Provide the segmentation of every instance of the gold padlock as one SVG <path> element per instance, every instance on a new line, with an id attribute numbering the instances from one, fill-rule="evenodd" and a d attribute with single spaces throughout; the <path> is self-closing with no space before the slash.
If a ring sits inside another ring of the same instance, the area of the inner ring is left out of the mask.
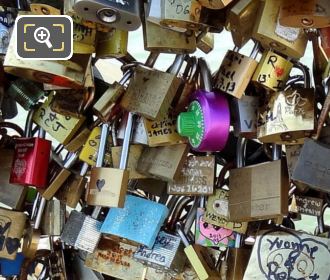
<path id="1" fill-rule="evenodd" d="M 325 27 L 330 26 L 330 5 L 329 1 L 325 0 L 310 0 L 304 1 L 286 0 L 282 3 L 280 11 L 279 18 L 280 23 L 284 26 L 306 28 L 321 28 Z"/>
<path id="2" fill-rule="evenodd" d="M 200 20 L 202 5 L 196 0 L 185 0 L 171 1 L 155 0 L 151 2 L 149 13 L 147 19 L 154 22 L 168 27 L 169 28 L 182 32 L 189 30 L 197 30 L 201 27 Z"/>
<path id="3" fill-rule="evenodd" d="M 178 54 L 187 53 L 191 53 L 195 52 L 196 48 L 196 38 L 193 32 L 187 33 L 179 32 L 159 25 L 147 19 L 143 25 L 143 29 L 144 49 L 148 51 L 152 51 L 164 53 L 171 53 Z"/>
<path id="4" fill-rule="evenodd" d="M 273 49 L 283 54 L 293 58 L 299 59 L 304 55 L 307 44 L 307 37 L 304 32 L 303 28 L 295 28 L 285 27 L 280 24 L 278 18 L 280 7 L 284 0 L 260 0 L 260 6 L 258 12 L 257 17 L 252 35 L 252 38 L 260 42 L 262 46 L 266 49 Z"/>
<path id="5" fill-rule="evenodd" d="M 53 94 L 51 94 L 48 98 L 34 113 L 33 120 L 36 124 L 42 128 L 59 142 L 66 146 L 78 130 L 85 120 L 84 116 L 77 118 L 69 116 L 65 116 L 55 113 L 51 109 L 51 105 Z"/>
<path id="6" fill-rule="evenodd" d="M 229 10 L 226 22 L 226 27 L 231 33 L 235 46 L 241 48 L 249 41 L 252 36 L 252 33 L 258 10 L 259 4 L 259 0 L 240 0 Z"/>
<path id="7" fill-rule="evenodd" d="M 289 77 L 290 72 L 293 66 L 293 63 L 287 60 L 281 56 L 269 50 L 264 53 L 254 74 L 252 80 L 256 84 L 265 88 L 271 91 L 277 91 L 283 89 Z"/>
<path id="8" fill-rule="evenodd" d="M 97 32 L 96 55 L 97 58 L 109 58 L 113 57 L 118 58 L 125 56 L 127 54 L 128 40 L 128 31 L 116 29 L 112 29 L 111 31 L 104 33 L 106 32 Z"/>

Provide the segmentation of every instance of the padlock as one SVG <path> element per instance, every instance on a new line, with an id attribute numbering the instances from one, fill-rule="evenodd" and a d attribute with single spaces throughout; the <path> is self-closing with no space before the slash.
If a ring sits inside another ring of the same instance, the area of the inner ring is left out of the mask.
<path id="1" fill-rule="evenodd" d="M 280 7 L 283 1 L 283 0 L 263 0 L 259 2 L 260 4 L 256 18 L 252 35 L 252 38 L 260 42 L 264 49 L 273 49 L 284 55 L 297 59 L 301 58 L 304 55 L 307 43 L 307 38 L 302 28 L 296 28 L 286 27 L 281 25 L 278 18 Z"/>
<path id="2" fill-rule="evenodd" d="M 279 22 L 284 26 L 294 27 L 299 28 L 321 28 L 325 27 L 330 26 L 330 6 L 328 1 L 324 0 L 312 0 L 306 1 L 299 3 L 293 0 L 283 1 L 280 8 L 279 17 Z"/>
<path id="3" fill-rule="evenodd" d="M 74 54 L 70 60 L 62 61 L 55 60 L 51 61 L 29 60 L 24 61 L 17 58 L 16 53 L 17 35 L 16 24 L 10 40 L 10 41 L 3 65 L 6 72 L 13 75 L 41 83 L 44 83 L 71 88 L 82 88 L 84 85 L 87 69 L 91 61 L 91 56 L 82 54 Z"/>
<path id="4" fill-rule="evenodd" d="M 5 8 L 0 6 L 0 16 L 2 20 L 1 19 L 0 26 L 0 37 L 1 41 L 0 48 L 0 54 L 5 55 L 7 52 L 9 45 L 10 40 L 12 36 L 14 27 L 15 19 L 17 16 L 17 11 L 15 8 L 11 8 L 9 7 Z"/>
<path id="5" fill-rule="evenodd" d="M 243 95 L 241 99 L 233 99 L 232 102 L 233 107 L 232 107 L 234 115 L 234 132 L 237 137 L 241 136 L 249 139 L 252 138 L 257 138 L 258 109 L 259 105 L 259 97 L 250 95 Z"/>
<path id="6" fill-rule="evenodd" d="M 137 171 L 148 176 L 154 177 L 162 180 L 169 181 L 173 181 L 179 177 L 185 159 L 188 153 L 189 147 L 187 144 L 178 144 L 174 145 L 157 147 L 146 147 L 143 152 L 139 160 L 137 167 Z"/>
<path id="7" fill-rule="evenodd" d="M 259 50 L 259 43 L 257 42 L 254 47 L 249 57 L 243 55 L 234 50 L 234 51 L 229 50 L 226 55 L 222 62 L 217 74 L 215 78 L 215 82 L 214 87 L 219 90 L 240 99 L 243 95 L 259 63 L 256 60 Z"/>
<path id="8" fill-rule="evenodd" d="M 253 75 L 252 80 L 257 86 L 261 86 L 271 91 L 276 91 L 283 90 L 286 83 L 289 77 L 290 72 L 294 64 L 283 57 L 277 54 L 270 50 L 265 52 L 264 52 L 257 68 Z"/>
<path id="9" fill-rule="evenodd" d="M 289 144 L 302 144 L 306 136 L 310 135 L 314 129 L 315 117 L 315 113 L 314 109 L 315 105 L 315 97 L 314 90 L 311 85 L 309 70 L 303 64 L 298 63 L 294 66 L 303 71 L 304 77 L 304 84 L 303 88 L 294 85 L 290 86 L 284 91 L 278 91 L 270 95 L 266 99 L 265 104 L 259 107 L 258 128 L 258 132 L 257 136 L 260 141 L 264 143 Z"/>
<path id="10" fill-rule="evenodd" d="M 143 28 L 144 50 L 152 52 L 171 53 L 176 54 L 191 53 L 195 52 L 196 48 L 196 40 L 195 36 L 193 32 L 189 33 L 184 33 L 173 30 L 157 24 L 149 20 L 145 20 L 145 24 L 143 24 Z"/>
<path id="11" fill-rule="evenodd" d="M 73 22 L 73 53 L 80 54 L 91 54 L 95 52 L 96 46 L 96 33 L 97 35 L 96 29 L 87 27 L 74 21 Z"/>
<path id="12" fill-rule="evenodd" d="M 139 65 L 136 67 L 127 89 L 121 101 L 120 105 L 126 110 L 131 112 L 135 112 L 143 116 L 152 120 L 159 120 L 165 117 L 173 99 L 179 87 L 180 81 L 177 75 L 183 63 L 185 55 L 177 55 L 174 62 L 171 66 L 168 72 L 164 72 Z"/>
<path id="13" fill-rule="evenodd" d="M 125 88 L 124 86 L 128 81 L 131 78 L 132 74 L 131 70 L 127 70 L 119 82 L 115 82 L 111 85 L 108 88 L 103 94 L 98 101 L 94 104 L 93 109 L 95 113 L 101 120 L 106 121 L 107 121 L 117 102 L 123 96 L 125 92 Z"/>
<path id="14" fill-rule="evenodd" d="M 304 215 L 317 216 L 317 217 L 322 216 L 323 212 L 324 200 L 320 198 L 297 194 L 295 196 L 294 194 L 297 213 L 304 214 Z"/>
<path id="15" fill-rule="evenodd" d="M 63 5 L 63 1 L 54 0 L 48 1 L 50 0 L 32 0 L 30 4 L 30 8 L 32 13 L 38 15 L 61 15 L 62 5 Z"/>
<path id="16" fill-rule="evenodd" d="M 131 140 L 132 144 L 137 144 L 148 145 L 148 138 L 146 130 L 144 124 L 144 118 L 142 117 L 137 116 L 134 129 L 133 130 L 132 138 Z M 122 119 L 119 125 L 117 132 L 117 138 L 121 140 L 124 140 L 126 125 L 128 117 L 128 112 L 126 112 L 122 117 Z"/>
<path id="17" fill-rule="evenodd" d="M 49 183 L 47 187 L 42 193 L 42 197 L 46 199 L 47 200 L 51 200 L 55 194 L 63 185 L 66 180 L 67 180 L 71 173 L 70 168 L 72 167 L 76 160 L 78 156 L 77 154 L 69 154 L 69 155 L 64 164 L 62 169 L 51 178 Z"/>
<path id="18" fill-rule="evenodd" d="M 24 109 L 28 111 L 32 109 L 38 102 L 41 99 L 45 96 L 45 92 L 40 88 L 40 86 L 35 83 L 25 79 L 19 78 L 12 82 L 11 82 L 9 87 L 7 91 L 7 94 L 16 100 L 16 102 L 20 104 Z"/>
<path id="19" fill-rule="evenodd" d="M 212 225 L 233 231 L 237 233 L 246 234 L 248 224 L 245 222 L 236 222 L 231 219 L 230 218 L 228 206 L 229 202 L 229 194 L 228 190 L 222 189 L 217 189 L 214 194 L 208 197 L 205 213 L 203 217 L 203 221 L 207 223 L 211 226 Z"/>
<path id="20" fill-rule="evenodd" d="M 308 185 L 310 188 L 325 192 L 328 192 L 329 188 L 330 174 L 330 168 L 328 163 L 326 159 L 329 155 L 330 149 L 328 145 L 306 138 L 299 156 L 298 161 L 293 171 L 292 178 L 293 179 Z"/>
<path id="21" fill-rule="evenodd" d="M 179 178 L 173 182 L 168 182 L 167 194 L 187 195 L 209 195 L 213 194 L 214 181 L 215 173 L 215 157 L 211 155 L 207 156 L 197 156 L 190 155 L 186 159 L 180 174 Z"/>
<path id="22" fill-rule="evenodd" d="M 51 141 L 45 139 L 45 134 L 42 128 L 39 129 L 39 137 L 32 137 L 32 118 L 35 112 L 32 109 L 27 116 L 25 134 L 25 138 L 16 138 L 15 150 L 9 182 L 13 184 L 17 184 L 26 186 L 28 185 L 40 188 L 45 188 L 47 183 L 48 167 L 51 149 Z"/>
<path id="23" fill-rule="evenodd" d="M 91 169 L 91 177 L 87 192 L 87 203 L 90 205 L 98 205 L 106 207 L 124 207 L 125 195 L 127 190 L 129 175 L 129 171 L 126 169 L 128 161 L 130 141 L 131 136 L 134 125 L 134 114 L 129 113 L 121 155 L 119 169 L 113 168 L 104 168 L 103 165 L 108 132 L 108 124 L 103 124 L 96 165 Z"/>
<path id="24" fill-rule="evenodd" d="M 212 262 L 209 255 L 205 252 L 206 248 L 200 245 L 195 244 L 191 244 L 183 230 L 182 224 L 178 223 L 176 230 L 180 237 L 185 247 L 184 251 L 187 257 L 193 268 L 197 274 L 200 280 L 213 280 L 220 279 L 219 273 L 215 270 L 215 266 Z"/>
<path id="25" fill-rule="evenodd" d="M 96 249 L 98 244 L 101 237 L 100 229 L 103 222 L 98 221 L 97 219 L 101 210 L 101 207 L 96 207 L 93 211 L 92 216 L 85 215 L 84 213 L 73 210 L 70 215 L 64 227 L 60 237 L 63 242 L 68 245 L 73 246 L 78 249 L 92 253 Z"/>
<path id="26" fill-rule="evenodd" d="M 128 41 L 128 31 L 124 30 L 116 29 L 112 29 L 111 31 L 106 33 L 104 32 L 99 32 L 97 33 L 96 46 L 96 58 L 104 58 L 102 59 L 111 58 L 118 58 L 123 57 L 128 54 L 127 53 Z"/>
<path id="27" fill-rule="evenodd" d="M 224 8 L 232 2 L 232 0 L 201 0 L 197 0 L 201 5 L 207 8 L 212 9 L 220 9 Z"/>
<path id="28" fill-rule="evenodd" d="M 180 32 L 184 32 L 188 30 L 192 30 L 197 31 L 202 25 L 200 21 L 201 19 L 201 11 L 202 7 L 200 3 L 196 0 L 182 0 L 172 1 L 156 0 L 152 0 L 150 4 L 149 11 L 146 13 L 147 15 L 146 19 L 158 24 L 160 24 L 172 29 Z"/>
<path id="29" fill-rule="evenodd" d="M 145 128 L 147 133 L 148 139 L 148 146 L 151 147 L 170 145 L 184 143 L 186 143 L 186 139 L 180 136 L 177 131 L 176 126 L 176 118 L 172 117 L 165 117 L 164 119 L 157 121 L 151 121 L 145 118 L 143 118 Z"/>
<path id="30" fill-rule="evenodd" d="M 201 73 L 204 84 L 204 88 L 196 91 L 193 96 L 187 112 L 184 112 L 179 115 L 177 121 L 177 125 L 178 133 L 182 136 L 188 137 L 189 142 L 193 149 L 197 151 L 219 151 L 223 149 L 227 141 L 229 134 L 230 118 L 229 105 L 227 100 L 223 94 L 215 92 L 212 92 L 211 81 L 211 73 L 206 63 L 203 59 L 199 59 L 199 65 L 201 69 Z"/>
<path id="31" fill-rule="evenodd" d="M 208 32 L 206 34 L 202 34 L 205 33 L 202 31 L 197 37 L 197 48 L 206 54 L 210 53 L 214 48 L 214 33 Z"/>
<path id="32" fill-rule="evenodd" d="M 63 115 L 56 113 L 51 110 L 51 103 L 53 98 L 53 94 L 50 94 L 47 99 L 36 111 L 33 116 L 33 120 L 37 125 L 41 127 L 48 133 L 58 141 L 64 145 L 68 144 L 69 142 L 78 130 L 85 120 L 84 116 L 77 118 Z"/>
<path id="33" fill-rule="evenodd" d="M 20 246 L 20 241 L 22 237 L 25 226 L 26 216 L 23 212 L 12 211 L 4 209 L 0 209 L 0 224 L 1 228 L 0 243 L 0 258 L 3 258 L 11 260 L 15 260 L 17 252 Z"/>
<path id="34" fill-rule="evenodd" d="M 108 234 L 117 237 L 124 238 L 132 242 L 144 245 L 151 249 L 154 244 L 157 236 L 163 223 L 168 215 L 168 208 L 164 205 L 142 198 L 130 195 L 126 195 L 124 208 L 111 208 L 106 217 L 102 225 L 101 230 L 102 234 Z"/>
<path id="35" fill-rule="evenodd" d="M 288 172 L 285 162 L 279 154 L 279 147 L 273 143 L 273 161 L 244 167 L 244 152 L 246 144 L 246 140 L 239 138 L 237 145 L 237 169 L 230 170 L 229 183 L 229 212 L 230 220 L 237 222 L 246 221 L 250 221 L 275 218 L 278 222 L 284 216 L 288 215 L 288 201 L 289 185 Z M 247 182 L 242 190 L 242 181 Z"/>
<path id="36" fill-rule="evenodd" d="M 123 30 L 132 31 L 138 29 L 141 24 L 140 13 L 140 1 L 134 1 L 118 0 L 109 2 L 105 0 L 74 0 L 73 10 L 79 15 L 83 15 L 84 19 L 89 20 L 93 22 L 100 23 L 107 26 L 117 28 Z"/>
<path id="37" fill-rule="evenodd" d="M 72 173 L 69 177 L 59 190 L 55 195 L 55 197 L 64 203 L 68 206 L 74 209 L 77 207 L 78 203 L 82 196 L 85 189 L 85 187 L 87 183 L 87 178 L 85 177 L 89 167 L 87 163 L 83 163 L 81 167 L 79 175 L 73 174 Z"/>
<path id="38" fill-rule="evenodd" d="M 16 258 L 13 260 L 4 259 L 0 259 L 0 273 L 2 276 L 3 277 L 7 277 L 20 276 L 21 268 L 25 259 L 24 255 L 21 253 L 17 253 Z"/>
<path id="39" fill-rule="evenodd" d="M 47 201 L 43 215 L 43 217 L 41 223 L 41 230 L 43 234 L 50 236 L 60 236 L 65 222 L 65 204 L 58 200 L 49 200 L 51 201 Z"/>
<path id="40" fill-rule="evenodd" d="M 91 166 L 95 166 L 97 161 L 97 157 L 100 143 L 101 133 L 101 127 L 99 126 L 95 126 L 97 127 L 94 127 L 85 143 L 79 154 L 79 160 L 80 160 L 86 163 Z M 107 142 L 104 158 L 104 165 L 107 166 L 111 166 L 112 164 L 111 153 L 111 147 L 110 147 L 113 141 L 111 137 L 112 136 L 108 137 L 106 142 Z"/>
<path id="41" fill-rule="evenodd" d="M 228 12 L 226 20 L 226 27 L 231 33 L 234 44 L 239 48 L 241 48 L 249 41 L 252 36 L 252 33 L 259 6 L 259 0 L 241 0 L 236 3 Z"/>
<path id="42" fill-rule="evenodd" d="M 209 223 L 204 220 L 205 210 L 206 212 L 205 205 L 205 198 L 203 195 L 200 199 L 200 204 L 197 210 L 195 228 L 195 243 L 207 247 L 216 247 L 222 249 L 228 247 L 234 247 L 237 233 L 232 230 Z"/>

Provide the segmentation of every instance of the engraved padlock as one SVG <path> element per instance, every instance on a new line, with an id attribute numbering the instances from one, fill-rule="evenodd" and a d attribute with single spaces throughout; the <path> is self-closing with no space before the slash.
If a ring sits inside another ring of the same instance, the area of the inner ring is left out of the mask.
<path id="1" fill-rule="evenodd" d="M 222 62 L 217 74 L 215 78 L 215 82 L 214 87 L 219 90 L 240 99 L 243 95 L 257 67 L 258 63 L 256 59 L 259 52 L 259 43 L 257 42 L 254 47 L 249 57 L 245 56 L 234 50 L 234 51 L 229 50 L 226 55 Z"/>
<path id="2" fill-rule="evenodd" d="M 76 13 L 83 16 L 87 20 L 98 23 L 108 26 L 124 30 L 131 31 L 135 30 L 141 25 L 140 12 L 140 1 L 130 1 L 122 0 L 118 1 L 94 0 L 74 0 L 73 8 Z"/>
<path id="3" fill-rule="evenodd" d="M 199 63 L 201 70 L 201 74 L 203 78 L 204 88 L 196 91 L 193 96 L 187 112 L 184 112 L 179 115 L 177 121 L 177 125 L 178 133 L 183 136 L 188 137 L 189 142 L 193 149 L 197 151 L 219 151 L 223 149 L 227 141 L 229 134 L 230 119 L 229 106 L 227 99 L 222 93 L 212 92 L 211 79 L 211 75 L 205 61 L 200 58 Z"/>

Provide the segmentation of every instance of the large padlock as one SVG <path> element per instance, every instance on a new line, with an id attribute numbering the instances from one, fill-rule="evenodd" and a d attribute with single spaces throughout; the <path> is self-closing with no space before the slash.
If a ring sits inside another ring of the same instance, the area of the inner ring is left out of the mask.
<path id="1" fill-rule="evenodd" d="M 109 234 L 113 236 L 124 238 L 133 242 L 144 245 L 151 249 L 154 244 L 157 236 L 163 223 L 168 215 L 168 208 L 164 205 L 145 199 L 130 195 L 126 195 L 124 208 L 111 208 L 106 217 L 101 229 L 102 234 Z"/>
<path id="2" fill-rule="evenodd" d="M 112 29 L 111 31 L 106 33 L 104 32 L 99 32 L 97 33 L 96 46 L 96 57 L 105 59 L 106 58 L 118 58 L 123 57 L 128 54 L 127 53 L 128 41 L 128 31 L 124 30 L 116 29 Z"/>
<path id="3" fill-rule="evenodd" d="M 197 151 L 219 151 L 223 149 L 226 144 L 229 134 L 230 119 L 229 106 L 228 102 L 224 95 L 216 92 L 212 92 L 211 79 L 211 74 L 206 63 L 203 59 L 199 59 L 199 64 L 201 68 L 201 72 L 204 88 L 196 91 L 192 97 L 192 101 L 189 106 L 187 112 L 184 112 L 179 115 L 177 121 L 177 128 L 180 135 L 188 137 L 189 142 L 193 149 Z"/>
<path id="4" fill-rule="evenodd" d="M 41 127 L 48 133 L 58 141 L 64 145 L 68 144 L 69 142 L 81 126 L 85 120 L 84 115 L 78 118 L 69 116 L 66 116 L 53 112 L 51 108 L 51 104 L 53 97 L 52 93 L 43 104 L 36 110 L 34 114 L 33 119 L 36 124 Z"/>
<path id="5" fill-rule="evenodd" d="M 259 0 L 241 0 L 236 3 L 228 12 L 226 20 L 226 27 L 231 33 L 235 46 L 241 48 L 249 41 L 252 36 L 252 33 L 259 6 Z"/>
<path id="6" fill-rule="evenodd" d="M 184 61 L 184 55 L 177 55 L 174 62 L 168 71 L 168 73 L 138 65 L 133 73 L 133 75 L 126 92 L 123 97 L 120 104 L 124 109 L 131 112 L 135 112 L 143 116 L 152 120 L 159 120 L 166 116 L 167 116 L 168 110 L 180 84 L 180 80 L 177 75 Z"/>
<path id="7" fill-rule="evenodd" d="M 149 12 L 147 14 L 147 19 L 154 22 L 168 27 L 169 28 L 182 32 L 189 30 L 198 30 L 202 25 L 200 21 L 201 19 L 201 13 L 202 7 L 200 3 L 196 0 L 184 0 L 172 1 L 156 0 L 152 0 L 150 4 Z"/>
<path id="8" fill-rule="evenodd" d="M 288 203 L 289 181 L 287 168 L 285 162 L 278 154 L 278 146 L 273 144 L 273 161 L 265 163 L 244 167 L 242 159 L 246 143 L 245 139 L 239 138 L 237 145 L 237 169 L 230 170 L 229 185 L 229 210 L 230 220 L 238 222 L 245 221 L 250 221 L 264 219 L 270 219 L 274 218 L 279 220 L 288 214 Z M 242 187 L 242 181 L 247 183 Z"/>
<path id="9" fill-rule="evenodd" d="M 32 109 L 29 113 L 26 121 L 25 138 L 17 138 L 16 141 L 15 150 L 9 182 L 15 184 L 26 185 L 24 186 L 31 185 L 40 188 L 44 188 L 47 183 L 48 167 L 51 149 L 51 141 L 45 139 L 45 134 L 42 128 L 39 129 L 39 137 L 32 137 L 32 118 L 35 112 Z"/>
<path id="10" fill-rule="evenodd" d="M 108 124 L 103 124 L 102 129 L 96 166 L 91 169 L 91 177 L 87 192 L 87 203 L 91 205 L 98 205 L 108 207 L 124 207 L 125 195 L 127 190 L 129 175 L 129 171 L 126 169 L 128 161 L 130 141 L 131 136 L 134 125 L 134 115 L 130 112 L 127 122 L 124 141 L 120 161 L 119 168 L 106 168 L 102 167 L 104 158 L 108 132 Z"/>
<path id="11" fill-rule="evenodd" d="M 256 43 L 249 57 L 243 55 L 234 50 L 234 51 L 229 50 L 226 55 L 222 62 L 218 72 L 215 78 L 215 82 L 214 87 L 221 91 L 240 99 L 243 95 L 257 67 L 258 63 L 256 60 L 257 55 L 259 51 L 259 45 L 260 44 Z"/>
<path id="12" fill-rule="evenodd" d="M 179 178 L 173 182 L 169 182 L 167 190 L 168 194 L 187 195 L 209 195 L 213 194 L 214 189 L 215 165 L 215 159 L 213 155 L 205 156 L 197 156 L 190 155 L 186 159 L 180 174 Z"/>
<path id="13" fill-rule="evenodd" d="M 172 181 L 179 177 L 183 164 L 188 152 L 189 148 L 187 144 L 178 144 L 174 145 L 157 147 L 146 147 L 143 152 L 138 162 L 137 169 L 140 173 L 163 180 L 168 181 Z"/>
<path id="14" fill-rule="evenodd" d="M 305 137 L 312 133 L 314 129 L 315 117 L 314 106 L 315 108 L 315 97 L 314 90 L 311 85 L 309 70 L 303 65 L 299 63 L 296 63 L 296 67 L 302 70 L 304 75 L 304 84 L 303 88 L 293 85 L 284 91 L 278 91 L 270 95 L 266 100 L 264 105 L 260 106 L 259 110 L 258 125 L 258 131 L 257 136 L 260 141 L 264 143 L 291 144 L 303 144 Z"/>
<path id="15" fill-rule="evenodd" d="M 294 58 L 299 59 L 304 55 L 307 43 L 307 38 L 302 28 L 294 28 L 286 27 L 281 25 L 278 19 L 279 10 L 283 0 L 263 0 L 258 2 L 260 3 L 254 29 L 251 37 L 260 42 L 263 48 L 268 49 L 273 49 L 279 52 L 284 55 Z"/>
<path id="16" fill-rule="evenodd" d="M 283 90 L 288 79 L 290 73 L 293 66 L 293 63 L 281 56 L 277 54 L 270 50 L 265 52 L 264 52 L 257 68 L 253 75 L 252 80 L 256 85 L 261 86 L 271 91 L 276 91 Z"/>
<path id="17" fill-rule="evenodd" d="M 141 25 L 140 12 L 140 1 L 111 1 L 111 2 L 104 0 L 74 0 L 73 10 L 79 15 L 83 15 L 84 19 L 89 20 L 93 22 L 100 23 L 107 26 L 113 27 L 124 30 L 131 31 L 135 30 Z"/>
<path id="18" fill-rule="evenodd" d="M 297 2 L 293 0 L 285 0 L 281 5 L 279 16 L 279 22 L 284 26 L 294 27 L 299 28 L 321 28 L 325 27 L 330 26 L 330 6 L 328 1 L 324 0 L 310 0 L 302 2 Z"/>

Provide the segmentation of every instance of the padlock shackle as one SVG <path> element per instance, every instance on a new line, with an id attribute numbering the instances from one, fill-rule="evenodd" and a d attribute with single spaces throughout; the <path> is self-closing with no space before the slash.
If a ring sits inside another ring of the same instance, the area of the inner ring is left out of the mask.
<path id="1" fill-rule="evenodd" d="M 79 175 L 83 177 L 86 176 L 87 172 L 89 168 L 89 167 L 88 163 L 84 162 L 81 168 Z"/>
<path id="2" fill-rule="evenodd" d="M 236 166 L 237 168 L 241 168 L 245 166 L 246 148 L 247 143 L 247 139 L 240 136 L 241 137 L 238 137 L 236 148 Z"/>
<path id="3" fill-rule="evenodd" d="M 311 88 L 311 79 L 310 72 L 307 66 L 303 65 L 301 62 L 297 61 L 298 62 L 295 62 L 293 67 L 298 69 L 302 71 L 304 79 L 304 87 L 307 88 Z"/>
<path id="4" fill-rule="evenodd" d="M 256 59 L 260 49 L 260 43 L 257 41 L 256 41 L 254 46 L 251 52 L 250 57 L 251 58 L 255 60 Z"/>
<path id="5" fill-rule="evenodd" d="M 134 126 L 135 118 L 135 114 L 129 111 L 128 116 L 123 143 L 121 155 L 120 160 L 119 168 L 122 169 L 126 169 L 127 167 L 128 162 L 129 150 L 130 142 Z"/>
<path id="6" fill-rule="evenodd" d="M 97 155 L 97 158 L 95 167 L 102 167 L 105 155 L 107 142 L 109 129 L 109 124 L 107 123 L 103 123 L 101 127 L 101 133 L 99 147 Z"/>
<path id="7" fill-rule="evenodd" d="M 32 132 L 33 118 L 35 110 L 33 109 L 29 110 L 29 111 L 26 119 L 24 131 L 24 135 L 27 139 L 28 138 L 32 137 Z"/>
<path id="8" fill-rule="evenodd" d="M 64 168 L 66 169 L 70 169 L 74 164 L 78 158 L 78 153 L 70 153 L 66 160 L 64 164 Z"/>
<path id="9" fill-rule="evenodd" d="M 281 159 L 282 150 L 282 146 L 280 145 L 278 145 L 274 143 L 272 149 L 272 158 L 274 161 L 277 160 Z"/>
<path id="10" fill-rule="evenodd" d="M 188 239 L 188 238 L 184 232 L 182 223 L 181 222 L 177 222 L 175 225 L 176 227 L 176 231 L 177 233 L 180 237 L 185 247 L 187 247 L 191 245 L 191 243 Z"/>
<path id="11" fill-rule="evenodd" d="M 160 53 L 158 52 L 153 52 L 155 51 L 151 52 L 150 53 L 144 65 L 148 67 L 153 67 L 156 62 L 158 58 Z"/>
<path id="12" fill-rule="evenodd" d="M 177 54 L 173 63 L 169 68 L 167 72 L 175 75 L 179 75 L 178 74 L 185 60 L 186 55 L 184 54 Z"/>
<path id="13" fill-rule="evenodd" d="M 184 233 L 188 235 L 191 230 L 191 228 L 195 220 L 196 220 L 197 210 L 199 206 L 198 199 L 199 198 L 195 196 L 193 205 L 187 214 L 187 217 L 184 224 Z"/>
<path id="14" fill-rule="evenodd" d="M 202 85 L 202 89 L 208 92 L 211 92 L 212 90 L 212 77 L 211 72 L 208 66 L 206 61 L 202 58 L 199 58 L 198 61 L 198 65 L 200 70 L 200 74 Z"/>

